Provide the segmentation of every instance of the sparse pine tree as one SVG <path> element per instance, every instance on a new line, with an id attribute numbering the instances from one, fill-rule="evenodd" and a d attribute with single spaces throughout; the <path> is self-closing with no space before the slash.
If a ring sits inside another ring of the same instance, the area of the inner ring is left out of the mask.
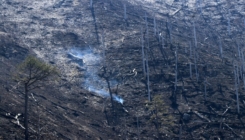
<path id="1" fill-rule="evenodd" d="M 163 99 L 163 96 L 161 95 L 155 95 L 150 103 L 149 100 L 146 104 L 147 109 L 150 111 L 150 123 L 152 123 L 154 124 L 158 134 L 159 139 L 161 138 L 161 134 L 164 133 L 172 133 L 168 131 L 170 130 L 164 129 L 168 126 L 173 126 L 174 124 L 174 120 L 173 116 L 169 114 L 168 110 L 169 110 L 168 106 L 166 105 Z"/>
<path id="2" fill-rule="evenodd" d="M 58 75 L 58 71 L 55 68 L 48 64 L 32 56 L 29 56 L 18 66 L 17 71 L 14 77 L 14 78 L 24 86 L 25 102 L 24 120 L 25 134 L 25 140 L 28 140 L 29 137 L 28 134 L 28 97 L 29 99 L 28 95 L 30 91 L 39 87 L 41 82 L 48 80 L 52 77 Z"/>

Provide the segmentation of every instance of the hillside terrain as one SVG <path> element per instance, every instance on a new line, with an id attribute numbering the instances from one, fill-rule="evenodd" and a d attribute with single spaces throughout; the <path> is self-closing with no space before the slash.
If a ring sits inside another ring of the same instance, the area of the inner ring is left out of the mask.
<path id="1" fill-rule="evenodd" d="M 240 140 L 245 139 L 245 67 L 244 63 L 245 11 L 245 2 L 241 0 L 230 1 L 226 0 L 165 0 L 39 0 L 2 0 L 0 7 L 0 95 L 0 140 L 24 139 L 23 117 L 24 109 L 24 102 L 23 85 L 14 80 L 13 76 L 19 64 L 29 55 L 33 55 L 47 63 L 56 67 L 60 72 L 60 77 L 53 81 L 44 82 L 41 88 L 33 90 L 30 95 L 29 115 L 30 139 L 79 140 L 109 140 L 132 139 L 152 140 L 159 139 L 214 140 L 223 139 L 231 140 L 235 139 Z"/>

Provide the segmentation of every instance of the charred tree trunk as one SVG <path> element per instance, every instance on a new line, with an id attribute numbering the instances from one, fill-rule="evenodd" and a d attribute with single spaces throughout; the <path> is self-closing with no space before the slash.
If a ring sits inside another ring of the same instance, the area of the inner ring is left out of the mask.
<path id="1" fill-rule="evenodd" d="M 155 120 L 155 124 L 154 122 L 157 132 L 157 133 L 159 140 L 161 136 L 160 133 L 159 128 L 160 130 L 159 126 L 160 122 L 159 123 L 158 110 L 155 103 L 154 108 L 155 106 L 155 113 L 156 117 Z"/>
<path id="2" fill-rule="evenodd" d="M 107 112 L 106 107 L 103 112 L 104 112 L 107 122 L 107 125 L 111 124 L 110 123 L 108 117 L 108 116 Z"/>
<path id="3" fill-rule="evenodd" d="M 110 84 L 110 82 L 108 78 L 106 78 L 106 81 L 108 86 L 110 97 L 111 102 L 112 106 L 112 109 L 114 109 L 113 98 L 111 89 Z"/>
<path id="4" fill-rule="evenodd" d="M 106 67 L 103 67 L 104 74 L 103 72 L 102 78 L 103 76 L 106 81 L 108 88 L 110 96 L 110 98 L 112 106 L 112 110 L 114 110 L 113 98 L 112 91 L 110 85 L 109 77 L 110 79 L 109 73 L 107 73 Z"/>
<path id="5" fill-rule="evenodd" d="M 24 86 L 25 90 L 25 105 L 24 120 L 25 134 L 25 140 L 28 140 L 29 135 L 28 134 L 28 85 L 29 84 L 25 83 L 25 88 Z"/>

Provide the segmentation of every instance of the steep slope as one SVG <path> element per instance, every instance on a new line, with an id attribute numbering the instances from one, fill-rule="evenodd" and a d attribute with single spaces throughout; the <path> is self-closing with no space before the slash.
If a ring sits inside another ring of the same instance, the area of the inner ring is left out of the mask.
<path id="1" fill-rule="evenodd" d="M 166 139 L 213 139 L 217 138 L 226 139 L 244 138 L 244 105 L 243 70 L 244 60 L 242 56 L 244 49 L 244 15 L 245 3 L 241 1 L 204 1 L 185 1 L 169 0 L 164 2 L 156 0 L 96 0 L 92 1 L 64 0 L 60 1 L 56 0 L 30 1 L 20 0 L 3 0 L 1 7 L 1 43 L 1 80 L 0 109 L 1 113 L 0 124 L 0 138 L 7 139 L 23 139 L 23 129 L 15 123 L 14 117 L 19 113 L 23 113 L 23 95 L 17 91 L 23 88 L 10 78 L 17 65 L 23 59 L 28 52 L 59 68 L 62 74 L 58 82 L 45 83 L 44 87 L 33 92 L 31 97 L 30 116 L 31 137 L 36 140 L 39 135 L 43 139 Z M 165 103 L 169 108 L 169 114 L 173 117 L 174 125 L 162 127 L 160 135 L 157 135 L 156 124 L 149 122 L 151 116 L 155 112 L 150 112 L 147 107 L 148 103 L 147 81 L 144 75 L 142 63 L 142 39 L 149 62 L 149 78 L 151 97 L 162 95 Z M 238 114 L 235 88 L 234 65 L 237 69 L 240 113 Z M 115 110 L 112 110 L 109 97 L 108 80 L 113 94 Z M 192 78 L 190 78 L 190 63 L 192 67 Z M 20 115 L 20 123 L 23 123 L 23 119 Z M 176 79 L 176 63 L 178 68 Z"/>

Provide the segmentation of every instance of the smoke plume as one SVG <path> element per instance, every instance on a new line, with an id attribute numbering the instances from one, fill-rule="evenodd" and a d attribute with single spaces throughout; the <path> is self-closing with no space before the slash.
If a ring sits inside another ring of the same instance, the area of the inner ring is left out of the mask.
<path id="1" fill-rule="evenodd" d="M 85 80 L 82 84 L 83 88 L 87 89 L 88 91 L 93 92 L 101 96 L 106 97 L 110 97 L 110 95 L 108 91 L 108 88 L 106 83 L 102 78 L 98 76 L 98 72 L 101 66 L 100 63 L 102 62 L 102 58 L 98 53 L 94 53 L 93 50 L 89 49 L 82 50 L 77 48 L 73 48 L 68 51 L 68 54 L 76 59 L 76 60 L 79 59 L 81 60 L 78 60 L 82 62 L 78 63 L 80 66 L 86 69 L 85 76 Z M 122 104 L 124 100 L 120 97 L 114 94 L 113 95 L 113 99 L 118 102 Z M 110 81 L 110 83 L 114 83 L 117 81 Z"/>

